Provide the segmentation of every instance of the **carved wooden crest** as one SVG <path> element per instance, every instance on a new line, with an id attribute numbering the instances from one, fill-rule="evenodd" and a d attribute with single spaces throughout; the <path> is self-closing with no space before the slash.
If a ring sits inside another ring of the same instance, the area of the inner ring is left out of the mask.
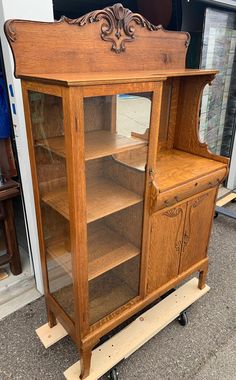
<path id="1" fill-rule="evenodd" d="M 101 38 L 105 41 L 112 42 L 111 50 L 118 54 L 125 51 L 126 48 L 125 43 L 128 42 L 132 42 L 135 38 L 135 24 L 139 25 L 146 28 L 150 31 L 158 30 L 162 28 L 162 26 L 155 26 L 138 13 L 133 13 L 128 9 L 123 7 L 123 4 L 118 3 L 110 7 L 100 10 L 93 11 L 77 19 L 71 19 L 64 17 L 59 21 L 65 21 L 70 24 L 78 24 L 79 26 L 83 26 L 90 23 L 99 22 L 101 19 L 103 22 L 101 26 Z"/>

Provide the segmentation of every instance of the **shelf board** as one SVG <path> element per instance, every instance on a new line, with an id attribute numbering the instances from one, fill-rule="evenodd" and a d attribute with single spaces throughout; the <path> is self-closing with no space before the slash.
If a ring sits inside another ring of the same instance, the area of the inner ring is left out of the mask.
<path id="1" fill-rule="evenodd" d="M 127 261 L 139 255 L 140 253 L 139 249 L 127 241 L 126 239 L 109 228 L 104 223 L 98 222 L 100 223 L 94 223 L 88 226 L 88 254 L 89 258 L 88 273 L 89 281 L 97 277 Z M 64 241 L 57 241 L 59 242 L 51 243 L 47 248 L 47 252 L 49 257 L 57 262 L 60 266 L 64 268 L 65 272 L 72 277 L 72 268 L 71 253 L 65 250 Z"/>
<path id="2" fill-rule="evenodd" d="M 87 222 L 89 223 L 108 215 L 136 204 L 142 201 L 142 197 L 134 192 L 130 191 L 111 180 L 103 177 L 98 177 L 93 180 L 88 182 L 87 187 Z M 69 220 L 69 216 L 68 195 L 66 189 L 62 189 L 47 193 L 42 198 L 43 201 Z"/>
<path id="3" fill-rule="evenodd" d="M 225 164 L 217 161 L 202 157 L 182 151 L 174 149 L 169 150 L 164 150 L 158 153 L 157 160 L 157 182 L 161 192 L 165 191 L 203 176 L 222 168 L 225 167 Z"/>
<path id="4" fill-rule="evenodd" d="M 143 172 L 145 171 L 147 160 L 147 145 L 146 147 L 142 147 L 134 151 L 129 151 L 120 153 L 113 155 L 114 159 L 121 164 Z"/>
<path id="5" fill-rule="evenodd" d="M 132 288 L 128 283 L 124 281 L 117 275 L 111 272 L 109 272 L 98 278 L 95 281 L 90 283 L 89 296 L 89 320 L 90 326 L 113 312 L 117 309 L 133 299 L 138 295 L 138 289 Z"/>
<path id="6" fill-rule="evenodd" d="M 125 151 L 139 148 L 143 146 L 147 146 L 147 142 L 141 139 L 123 136 L 116 134 L 110 132 L 105 130 L 94 131 L 85 133 L 85 159 L 86 161 L 100 158 Z M 37 140 L 36 145 L 48 150 L 62 157 L 65 157 L 65 145 L 64 136 L 60 136 L 56 137 L 52 137 L 44 140 Z"/>

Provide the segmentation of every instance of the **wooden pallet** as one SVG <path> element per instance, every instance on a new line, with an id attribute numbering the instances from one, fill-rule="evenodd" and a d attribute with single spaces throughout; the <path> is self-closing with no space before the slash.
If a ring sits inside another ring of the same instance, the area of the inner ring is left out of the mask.
<path id="1" fill-rule="evenodd" d="M 236 199 L 236 193 L 234 192 L 232 192 L 228 194 L 219 199 L 216 203 L 216 206 L 221 207 L 225 205 L 235 199 Z"/>
<path id="2" fill-rule="evenodd" d="M 187 282 L 163 300 L 140 316 L 128 326 L 97 348 L 93 350 L 90 375 L 85 380 L 97 380 L 122 360 L 128 357 L 165 327 L 179 316 L 179 314 L 208 292 L 210 288 L 207 286 L 201 290 L 198 287 L 198 278 L 193 278 Z M 51 329 L 46 324 L 35 331 L 46 348 L 57 342 L 67 334 L 63 327 L 59 324 Z M 80 361 L 78 361 L 64 372 L 64 375 L 67 380 L 80 380 Z"/>

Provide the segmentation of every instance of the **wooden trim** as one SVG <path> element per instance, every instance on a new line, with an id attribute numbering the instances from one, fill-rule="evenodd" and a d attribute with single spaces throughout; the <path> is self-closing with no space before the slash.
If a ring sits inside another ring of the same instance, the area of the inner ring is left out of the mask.
<path id="1" fill-rule="evenodd" d="M 84 150 L 84 140 L 83 99 L 81 89 L 77 88 L 64 89 L 64 107 L 65 113 L 64 117 L 65 133 L 65 144 L 66 148 L 69 203 L 70 227 L 72 262 L 73 283 L 75 314 L 75 324 L 77 343 L 78 345 L 83 336 L 87 334 L 89 330 L 88 305 L 88 265 L 87 242 L 86 207 L 86 190 L 85 173 Z M 76 180 L 80 177 L 80 181 Z"/>
<path id="2" fill-rule="evenodd" d="M 139 83 L 135 82 L 136 83 L 130 83 L 130 81 L 126 83 L 116 84 L 105 84 L 97 86 L 96 85 L 92 86 L 87 86 L 83 87 L 83 96 L 86 97 L 104 96 L 120 94 L 125 93 L 134 93 L 151 92 L 155 90 L 155 89 L 159 87 L 159 82 L 150 82 L 152 81 L 145 82 L 143 81 Z M 158 81 L 162 82 L 166 78 L 162 78 Z"/>
<path id="3" fill-rule="evenodd" d="M 144 295 L 145 297 L 147 286 L 149 247 L 150 210 L 150 186 L 153 180 L 155 182 L 155 170 L 157 153 L 158 141 L 160 122 L 160 115 L 161 111 L 162 99 L 163 84 L 160 82 L 156 89 L 153 93 L 151 114 L 150 123 L 149 147 L 148 152 L 145 187 L 144 217 L 143 218 L 143 232 L 142 251 L 141 262 L 140 285 L 140 295 L 143 299 Z"/>
<path id="4" fill-rule="evenodd" d="M 175 133 L 174 148 L 218 161 L 228 165 L 229 159 L 222 156 L 215 155 L 208 150 L 208 145 L 199 141 L 199 113 L 203 90 L 207 84 L 211 84 L 215 76 L 214 73 L 201 76 L 181 79 L 179 94 L 178 111 Z"/>
<path id="5" fill-rule="evenodd" d="M 63 88 L 57 85 L 55 85 L 51 83 L 46 84 L 46 83 L 43 84 L 39 82 L 33 81 L 31 81 L 27 79 L 22 79 L 22 86 L 28 91 L 33 91 L 42 93 L 54 96 L 62 97 L 63 92 Z"/>
<path id="6" fill-rule="evenodd" d="M 29 102 L 28 95 L 28 88 L 26 82 L 22 82 L 22 90 L 24 107 L 26 123 L 26 128 L 30 161 L 31 170 L 34 194 L 34 199 L 36 214 L 38 234 L 39 240 L 40 254 L 41 260 L 44 289 L 46 300 L 47 300 L 49 293 L 49 287 L 47 270 L 46 255 L 43 235 L 42 220 L 40 206 L 40 198 L 38 185 L 38 181 L 36 167 L 34 147 L 32 131 L 32 126 L 31 122 Z M 48 311 L 48 321 L 53 324 L 53 321 L 51 319 L 50 313 Z M 47 311 L 49 306 L 47 303 Z"/>

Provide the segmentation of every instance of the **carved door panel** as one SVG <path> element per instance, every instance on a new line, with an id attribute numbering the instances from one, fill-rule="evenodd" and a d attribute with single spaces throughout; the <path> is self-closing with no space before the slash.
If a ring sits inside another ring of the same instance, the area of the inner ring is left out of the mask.
<path id="1" fill-rule="evenodd" d="M 179 269 L 180 254 L 181 254 L 184 225 L 185 215 L 187 206 L 186 202 L 182 205 L 170 208 L 166 210 L 162 210 L 154 214 L 151 219 L 149 265 L 148 268 L 148 279 L 147 292 L 149 293 L 153 291 L 177 276 Z"/>
<path id="2" fill-rule="evenodd" d="M 187 203 L 187 208 L 185 222 L 181 257 L 180 264 L 180 268 L 179 272 L 181 273 L 189 268 L 198 262 L 206 257 L 212 222 L 215 205 L 215 201 L 216 189 L 212 189 L 212 190 L 204 192 L 200 194 Z"/>

